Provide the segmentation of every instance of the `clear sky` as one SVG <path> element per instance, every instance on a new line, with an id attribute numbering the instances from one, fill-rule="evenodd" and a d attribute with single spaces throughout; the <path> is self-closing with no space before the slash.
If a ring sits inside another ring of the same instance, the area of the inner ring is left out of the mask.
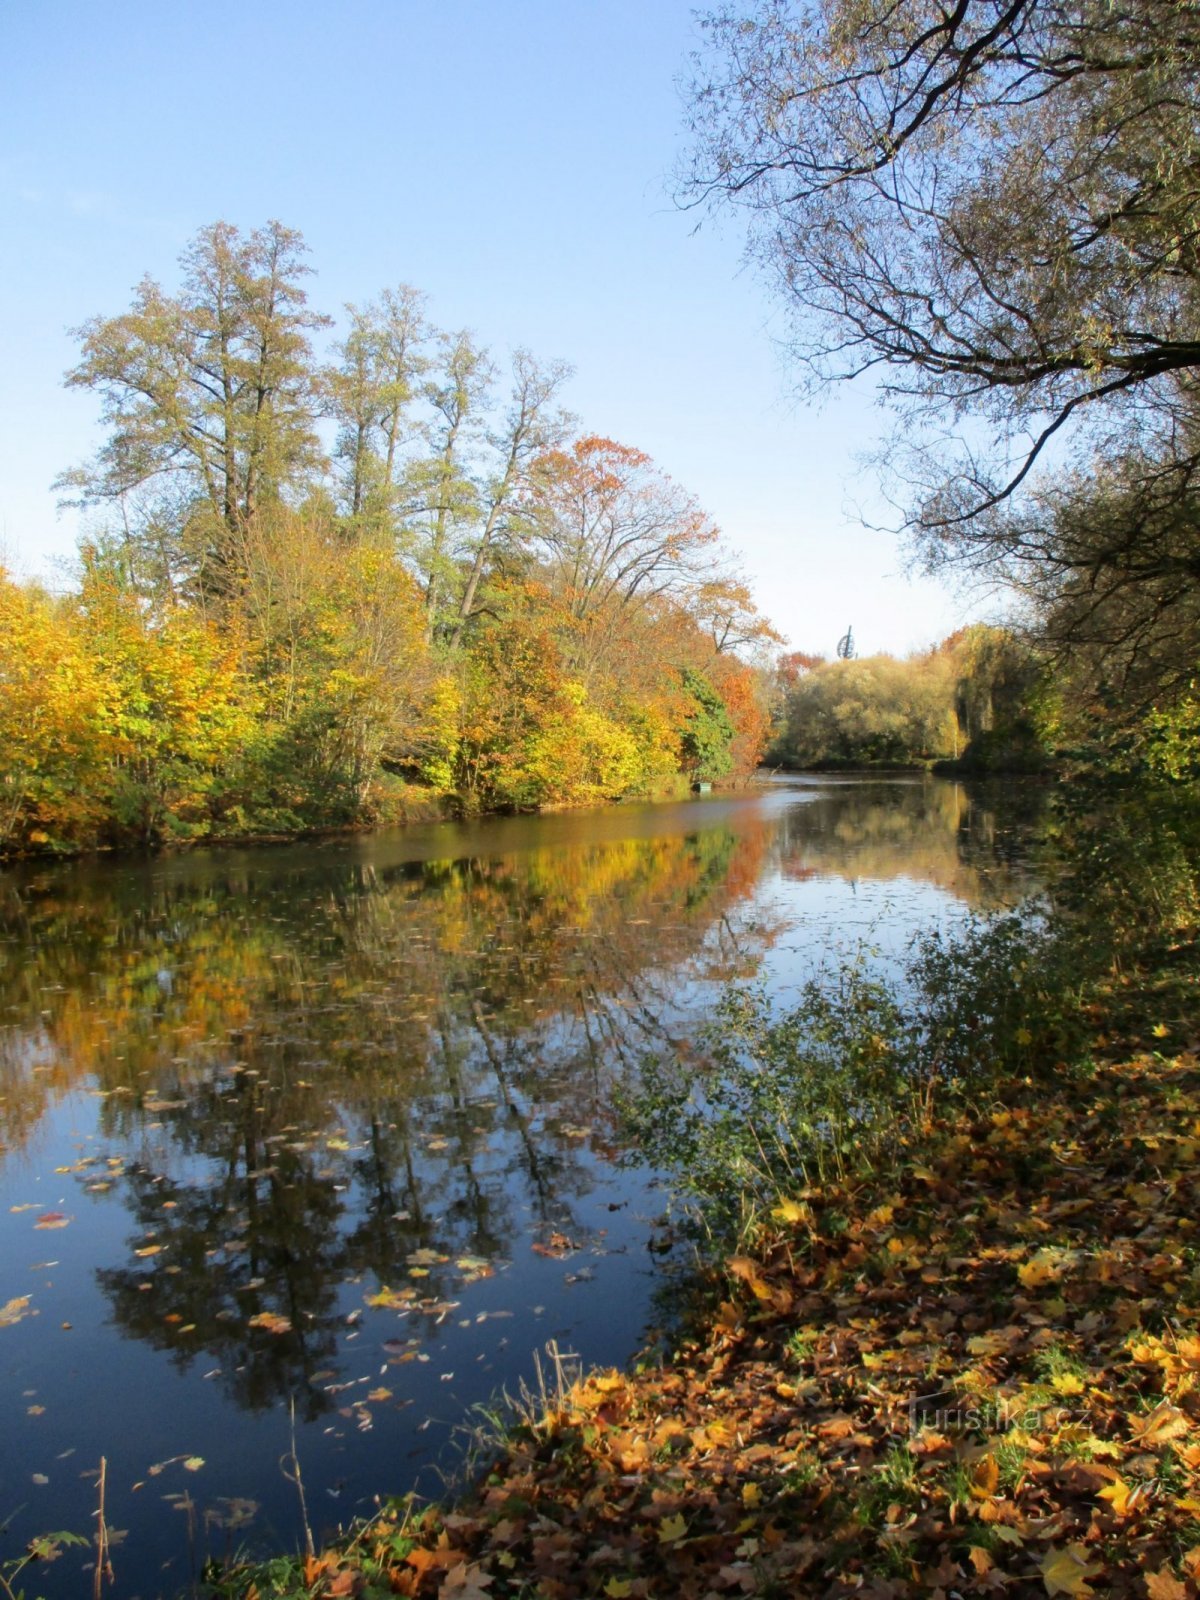
<path id="1" fill-rule="evenodd" d="M 0 208 L 0 550 L 17 573 L 54 578 L 76 546 L 76 517 L 58 511 L 50 482 L 98 443 L 96 398 L 60 387 L 76 349 L 68 331 L 90 315 L 119 313 L 146 272 L 174 288 L 177 256 L 198 227 L 221 218 L 248 230 L 272 217 L 301 230 L 313 252 L 312 303 L 329 313 L 402 282 L 424 289 L 440 326 L 469 327 L 499 356 L 518 344 L 577 368 L 566 399 L 586 428 L 643 449 L 701 500 L 739 552 L 760 604 L 797 648 L 830 651 L 849 622 L 862 650 L 919 648 L 969 619 L 965 603 L 928 581 L 908 580 L 894 539 L 859 527 L 851 507 L 872 501 L 875 486 L 855 462 L 885 427 L 868 394 L 837 394 L 818 412 L 794 404 L 778 349 L 780 315 L 742 261 L 738 225 L 707 223 L 672 206 L 670 175 L 684 141 L 676 80 L 697 37 L 690 5 L 677 0 L 108 0 L 5 0 L 0 7 Z"/>

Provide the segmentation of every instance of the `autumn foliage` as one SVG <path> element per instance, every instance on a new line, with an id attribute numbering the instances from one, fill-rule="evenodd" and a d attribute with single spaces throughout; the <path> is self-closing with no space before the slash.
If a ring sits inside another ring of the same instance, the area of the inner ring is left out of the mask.
<path id="1" fill-rule="evenodd" d="M 576 436 L 556 400 L 568 369 L 516 352 L 507 399 L 496 400 L 497 369 L 470 337 L 432 328 L 417 291 L 403 287 L 351 312 L 349 332 L 322 364 L 310 340 L 330 320 L 307 309 L 303 239 L 276 222 L 247 236 L 220 222 L 200 232 L 184 256 L 176 294 L 146 278 L 126 315 L 93 319 L 78 331 L 81 358 L 67 382 L 99 395 L 110 436 L 96 457 L 60 480 L 95 519 L 75 592 L 55 598 L 0 574 L 0 852 L 77 849 L 378 823 L 418 814 L 587 804 L 656 791 L 684 779 L 746 776 L 766 743 L 768 691 L 759 656 L 778 636 L 756 609 L 709 516 L 642 451 L 597 435 Z M 719 739 L 702 760 L 695 755 L 697 720 L 718 708 Z M 330 416 L 339 428 L 328 458 L 318 423 Z"/>

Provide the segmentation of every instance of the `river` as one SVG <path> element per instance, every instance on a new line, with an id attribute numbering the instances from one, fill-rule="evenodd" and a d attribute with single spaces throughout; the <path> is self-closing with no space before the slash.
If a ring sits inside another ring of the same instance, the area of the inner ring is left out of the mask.
<path id="1" fill-rule="evenodd" d="M 371 1510 L 377 1493 L 441 1492 L 484 1405 L 535 1381 L 534 1353 L 553 1341 L 588 1365 L 627 1362 L 656 1315 L 658 1224 L 667 1202 L 653 1175 L 622 1163 L 611 1094 L 647 1051 L 688 1051 L 713 1000 L 730 981 L 760 981 L 784 1001 L 808 975 L 862 945 L 883 968 L 898 965 L 913 932 L 1015 902 L 1032 886 L 1026 856 L 1037 797 L 980 798 L 946 781 L 779 778 L 741 796 L 416 828 L 351 840 L 9 870 L 0 887 L 0 1568 L 34 1535 L 62 1527 L 91 1536 L 103 1456 L 116 1597 L 178 1594 L 210 1553 L 297 1548 L 301 1526 L 297 1489 L 284 1468 L 293 1444 L 316 1533 Z M 81 1594 L 87 1554 L 69 1550 L 55 1565 L 23 1575 L 27 1593 Z"/>

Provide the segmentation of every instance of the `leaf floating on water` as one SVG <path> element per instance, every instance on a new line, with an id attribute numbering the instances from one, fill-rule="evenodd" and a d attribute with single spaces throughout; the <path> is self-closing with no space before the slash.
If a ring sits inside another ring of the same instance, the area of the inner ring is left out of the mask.
<path id="1" fill-rule="evenodd" d="M 546 1242 L 536 1241 L 530 1246 L 533 1252 L 552 1259 L 560 1259 L 579 1248 L 566 1234 L 557 1231 L 552 1233 Z"/>
<path id="2" fill-rule="evenodd" d="M 261 1312 L 249 1318 L 248 1326 L 263 1329 L 273 1334 L 280 1335 L 286 1334 L 292 1330 L 292 1323 L 287 1317 L 271 1312 Z"/>
<path id="3" fill-rule="evenodd" d="M 72 1219 L 62 1212 L 50 1211 L 42 1214 L 34 1224 L 35 1229 L 45 1230 L 58 1229 L 67 1226 Z"/>
<path id="4" fill-rule="evenodd" d="M 195 1472 L 201 1469 L 205 1464 L 204 1458 L 194 1455 L 184 1459 L 182 1464 L 185 1470 L 191 1472 Z"/>
<path id="5" fill-rule="evenodd" d="M 48 1476 L 40 1472 L 36 1472 L 31 1475 L 31 1481 L 35 1484 L 41 1486 L 48 1485 L 50 1481 Z"/>
<path id="6" fill-rule="evenodd" d="M 416 1296 L 416 1291 L 410 1287 L 394 1290 L 390 1289 L 387 1285 L 383 1285 L 377 1293 L 365 1296 L 365 1303 L 373 1308 L 390 1309 L 407 1309 Z"/>
<path id="7" fill-rule="evenodd" d="M 24 1316 L 31 1314 L 30 1308 L 31 1296 L 18 1296 L 7 1301 L 4 1305 L 0 1306 L 0 1327 L 12 1326 L 19 1322 Z"/>

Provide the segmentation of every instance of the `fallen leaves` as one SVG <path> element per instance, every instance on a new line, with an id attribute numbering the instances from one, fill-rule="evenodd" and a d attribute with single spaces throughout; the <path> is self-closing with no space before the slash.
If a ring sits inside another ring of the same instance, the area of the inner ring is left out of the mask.
<path id="1" fill-rule="evenodd" d="M 289 1318 L 280 1314 L 271 1312 L 261 1312 L 249 1317 L 247 1325 L 252 1328 L 261 1329 L 275 1335 L 284 1335 L 292 1331 L 292 1324 Z"/>
<path id="2" fill-rule="evenodd" d="M 26 1295 L 12 1298 L 0 1306 L 0 1327 L 13 1326 L 19 1322 L 26 1316 L 31 1314 L 31 1296 Z"/>
<path id="3" fill-rule="evenodd" d="M 1094 1593 L 1087 1580 L 1102 1572 L 1100 1564 L 1090 1560 L 1083 1545 L 1073 1543 L 1061 1549 L 1051 1550 L 1039 1564 L 1047 1595 L 1085 1596 Z"/>
<path id="4" fill-rule="evenodd" d="M 34 1224 L 35 1229 L 42 1230 L 54 1230 L 64 1228 L 70 1223 L 71 1219 L 68 1215 L 55 1211 L 48 1211 L 39 1216 Z"/>

